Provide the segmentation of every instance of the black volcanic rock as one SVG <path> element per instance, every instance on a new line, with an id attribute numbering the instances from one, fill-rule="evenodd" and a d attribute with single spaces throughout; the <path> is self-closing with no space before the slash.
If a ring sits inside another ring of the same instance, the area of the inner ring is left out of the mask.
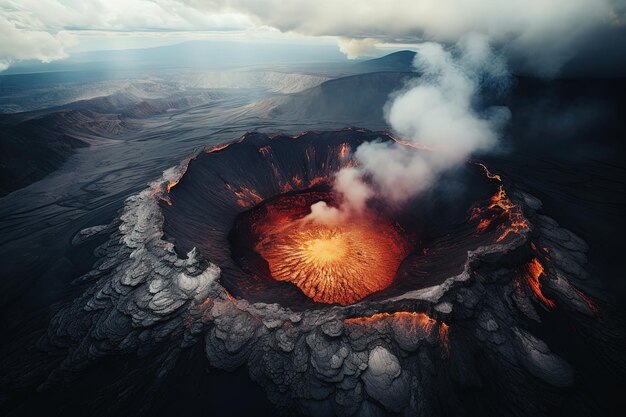
<path id="1" fill-rule="evenodd" d="M 123 139 L 125 134 L 136 129 L 137 121 L 161 114 L 173 109 L 185 109 L 220 98 L 222 94 L 218 92 L 197 91 L 180 94 L 172 94 L 165 97 L 148 99 L 136 96 L 130 93 L 118 93 L 86 100 L 82 100 L 49 109 L 21 113 L 0 115 L 0 128 L 2 132 L 0 143 L 0 196 L 28 185 L 41 179 L 58 168 L 79 148 L 88 147 L 90 141 L 96 142 L 111 138 Z"/>
<path id="2" fill-rule="evenodd" d="M 412 72 L 376 72 L 339 78 L 327 81 L 320 85 L 304 91 L 290 95 L 280 100 L 270 113 L 271 117 L 292 120 L 317 120 L 340 121 L 354 125 L 360 125 L 372 128 L 382 128 L 386 125 L 383 112 L 384 107 L 388 100 L 391 93 L 402 88 L 407 81 L 419 75 Z"/>
<path id="3" fill-rule="evenodd" d="M 366 73 L 387 71 L 392 72 L 410 72 L 414 70 L 413 63 L 416 53 L 415 51 L 404 50 L 392 53 L 379 58 L 372 59 L 357 63 L 354 64 L 352 69 L 358 72 Z"/>
<path id="4" fill-rule="evenodd" d="M 76 149 L 89 146 L 85 142 L 47 126 L 43 120 L 36 120 L 23 122 L 16 125 L 6 124 L 0 118 L 0 129 L 2 129 L 2 140 L 0 140 L 0 197 L 12 191 L 23 187 L 42 178 L 60 167 L 70 155 L 74 153 Z"/>
<path id="5" fill-rule="evenodd" d="M 317 305 L 300 309 L 280 303 L 260 302 L 231 295 L 223 284 L 230 271 L 213 263 L 224 255 L 210 245 L 180 255 L 164 236 L 164 225 L 175 207 L 192 208 L 193 185 L 204 184 L 212 171 L 238 170 L 227 157 L 239 158 L 258 175 L 245 175 L 245 180 L 264 178 L 262 164 L 252 164 L 242 154 L 249 146 L 258 157 L 308 144 L 324 146 L 352 135 L 376 136 L 372 132 L 348 130 L 339 132 L 310 133 L 298 138 L 249 134 L 238 143 L 218 151 L 203 154 L 190 163 L 168 171 L 149 188 L 128 199 L 118 219 L 113 222 L 111 239 L 101 248 L 99 262 L 82 279 L 89 285 L 82 295 L 56 312 L 39 346 L 49 353 L 48 361 L 26 376 L 11 365 L 3 376 L 3 388 L 28 383 L 51 387 L 64 380 L 72 380 L 92 365 L 127 354 L 156 354 L 155 360 L 147 366 L 160 382 L 173 368 L 181 354 L 197 343 L 204 343 L 204 353 L 212 367 L 231 371 L 243 365 L 265 390 L 270 400 L 287 413 L 319 416 L 386 415 L 550 415 L 550 407 L 563 403 L 576 389 L 575 373 L 582 359 L 555 343 L 551 333 L 574 327 L 595 347 L 595 354 L 612 364 L 616 373 L 624 372 L 624 360 L 616 355 L 622 331 L 599 317 L 609 313 L 601 297 L 588 298 L 579 288 L 584 274 L 586 244 L 553 221 L 536 213 L 540 202 L 508 184 L 498 182 L 520 211 L 516 220 L 529 225 L 501 240 L 498 226 L 477 237 L 476 231 L 455 230 L 443 238 L 449 246 L 462 235 L 479 243 L 463 253 L 461 270 L 442 269 L 443 278 L 424 287 L 405 288 L 347 306 Z M 528 262 L 540 258 L 543 270 L 534 280 L 528 274 Z M 201 201 L 205 222 L 220 218 L 218 207 L 210 210 Z M 530 305 L 543 320 L 539 323 L 526 313 Z M 328 160 L 318 153 L 319 163 L 326 167 Z M 215 185 L 203 191 L 218 193 Z M 15 357 L 6 357 L 9 364 L 15 364 Z M 168 185 L 176 184 L 169 196 Z M 132 396 L 132 385 L 124 393 Z M 268 153 L 267 145 L 278 148 Z"/>

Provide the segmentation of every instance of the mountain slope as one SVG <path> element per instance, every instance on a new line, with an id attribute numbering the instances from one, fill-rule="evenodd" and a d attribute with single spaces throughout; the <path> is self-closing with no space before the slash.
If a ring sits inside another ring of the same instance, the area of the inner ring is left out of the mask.
<path id="1" fill-rule="evenodd" d="M 274 101 L 275 106 L 269 113 L 269 117 L 293 120 L 315 120 L 344 122 L 350 125 L 356 125 L 366 127 L 379 127 L 384 126 L 383 108 L 392 92 L 402 88 L 407 81 L 417 76 L 417 74 L 408 72 L 376 72 L 344 77 L 328 81 L 305 91 L 280 98 Z"/>
<path id="2" fill-rule="evenodd" d="M 354 70 L 360 73 L 377 72 L 389 71 L 390 72 L 409 72 L 413 71 L 413 61 L 416 54 L 414 51 L 405 50 L 392 53 L 379 58 L 372 59 L 354 64 Z"/>

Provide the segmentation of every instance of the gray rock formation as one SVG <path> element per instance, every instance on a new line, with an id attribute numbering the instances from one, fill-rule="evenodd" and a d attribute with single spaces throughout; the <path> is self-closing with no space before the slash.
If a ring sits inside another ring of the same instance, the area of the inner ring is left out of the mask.
<path id="1" fill-rule="evenodd" d="M 522 415 L 543 415 L 547 401 L 558 401 L 558 393 L 546 399 L 545 388 L 564 388 L 573 383 L 571 365 L 551 351 L 548 344 L 528 330 L 528 323 L 535 323 L 555 309 L 580 313 L 571 319 L 583 324 L 595 319 L 598 307 L 577 288 L 578 283 L 589 278 L 584 270 L 586 245 L 582 240 L 558 226 L 554 220 L 535 214 L 541 202 L 526 194 L 512 195 L 530 225 L 506 241 L 493 243 L 468 253 L 463 272 L 434 286 L 378 301 L 364 301 L 345 307 L 325 305 L 298 313 L 277 304 L 252 303 L 232 297 L 220 283 L 220 269 L 193 250 L 181 259 L 162 237 L 163 218 L 158 204 L 167 183 L 179 180 L 185 166 L 166 171 L 162 179 L 128 200 L 109 241 L 99 249 L 100 260 L 82 280 L 91 283 L 85 294 L 56 314 L 42 343 L 50 350 L 62 350 L 66 354 L 47 381 L 66 378 L 100 357 L 126 352 L 179 351 L 202 341 L 210 366 L 228 371 L 246 365 L 252 378 L 264 387 L 271 401 L 285 410 L 317 416 L 444 415 L 456 412 L 462 390 L 487 384 L 501 387 L 502 400 L 512 402 Z M 535 289 L 528 282 L 526 264 L 530 258 L 541 259 L 544 270 Z M 164 376 L 174 360 L 155 364 L 158 376 Z M 82 232 L 74 244 L 101 230 Z M 525 400 L 516 387 L 524 387 Z M 555 304 L 549 307 L 541 295 Z"/>

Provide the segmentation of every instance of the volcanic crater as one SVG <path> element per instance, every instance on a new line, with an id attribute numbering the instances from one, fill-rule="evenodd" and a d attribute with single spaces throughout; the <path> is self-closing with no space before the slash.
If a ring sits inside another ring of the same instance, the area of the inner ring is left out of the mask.
<path id="1" fill-rule="evenodd" d="M 232 295 L 254 302 L 278 303 L 296 309 L 311 308 L 320 303 L 347 305 L 366 299 L 379 299 L 439 284 L 452 275 L 460 273 L 465 265 L 467 251 L 475 249 L 491 239 L 503 225 L 488 227 L 486 223 L 504 221 L 496 206 L 488 207 L 489 196 L 499 192 L 492 179 L 485 175 L 485 166 L 469 163 L 461 168 L 465 181 L 461 184 L 452 176 L 439 182 L 438 188 L 413 199 L 400 208 L 387 206 L 384 201 L 373 198 L 365 214 L 353 215 L 336 224 L 321 224 L 306 219 L 314 203 L 323 202 L 332 207 L 340 204 L 332 188 L 333 177 L 340 169 L 356 165 L 351 153 L 361 144 L 372 140 L 398 141 L 387 132 L 374 132 L 358 129 L 346 129 L 334 132 L 308 132 L 298 136 L 269 136 L 257 133 L 248 134 L 236 143 L 206 151 L 190 161 L 182 178 L 168 185 L 161 204 L 165 219 L 163 232 L 181 255 L 195 248 L 222 269 L 221 282 Z M 407 152 L 433 152 L 429 150 L 408 148 Z"/>
<path id="2" fill-rule="evenodd" d="M 491 384 L 493 398 L 532 415 L 562 399 L 562 389 L 575 383 L 570 364 L 547 346 L 553 334 L 535 335 L 532 330 L 542 321 L 559 330 L 572 328 L 610 348 L 597 354 L 610 359 L 620 331 L 596 325 L 598 316 L 604 313 L 603 300 L 587 292 L 586 243 L 550 218 L 537 213 L 542 202 L 522 191 L 480 162 L 469 161 L 458 172 L 442 177 L 435 187 L 395 209 L 373 198 L 366 217 L 350 218 L 340 224 L 320 226 L 306 221 L 312 204 L 323 202 L 331 207 L 339 204 L 331 184 L 335 173 L 356 163 L 351 154 L 362 143 L 376 140 L 401 142 L 387 133 L 348 128 L 340 131 L 310 132 L 295 136 L 249 133 L 236 142 L 204 151 L 165 173 L 145 190 L 127 200 L 120 216 L 109 226 L 110 239 L 98 248 L 99 261 L 80 279 L 91 284 L 87 292 L 57 313 L 40 345 L 61 359 L 52 376 L 68 380 L 93 359 L 121 352 L 153 353 L 159 357 L 152 361 L 159 375 L 168 375 L 181 352 L 202 341 L 209 365 L 229 372 L 245 365 L 252 379 L 262 385 L 274 405 L 306 415 L 456 415 L 460 409 L 477 416 L 483 410 L 465 397 L 479 384 Z M 410 148 L 409 152 L 432 152 Z"/>

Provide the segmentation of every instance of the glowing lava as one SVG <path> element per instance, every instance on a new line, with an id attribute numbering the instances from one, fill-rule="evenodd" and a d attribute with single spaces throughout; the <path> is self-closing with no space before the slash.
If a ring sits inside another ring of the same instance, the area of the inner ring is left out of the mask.
<path id="1" fill-rule="evenodd" d="M 479 234 L 483 232 L 487 229 L 495 222 L 504 220 L 499 226 L 502 231 L 495 242 L 500 242 L 506 238 L 509 234 L 518 234 L 529 229 L 529 225 L 520 207 L 511 201 L 505 190 L 503 185 L 499 185 L 497 191 L 491 198 L 487 207 L 477 207 L 473 209 L 470 220 L 475 220 L 480 219 L 476 229 Z M 485 173 L 488 178 L 500 181 L 500 176 L 491 174 L 484 165 L 480 164 L 485 169 Z"/>
<path id="2" fill-rule="evenodd" d="M 539 279 L 544 273 L 544 269 L 543 267 L 537 258 L 533 258 L 526 266 L 527 273 L 526 274 L 526 280 L 532 290 L 535 294 L 547 307 L 552 308 L 556 307 L 554 301 L 549 299 L 543 294 L 542 287 L 541 283 Z"/>
<path id="3" fill-rule="evenodd" d="M 381 219 L 360 218 L 340 224 L 328 225 L 301 221 L 303 220 L 278 216 L 261 226 L 261 238 L 256 245 L 255 249 L 268 263 L 271 275 L 275 280 L 292 282 L 307 296 L 317 302 L 347 305 L 355 302 L 390 285 L 401 262 L 406 254 L 406 248 L 403 240 L 393 227 Z"/>
<path id="4" fill-rule="evenodd" d="M 443 322 L 439 322 L 423 312 L 410 312 L 401 311 L 390 313 L 377 313 L 370 316 L 345 319 L 344 323 L 348 325 L 357 325 L 372 326 L 382 331 L 381 326 L 389 325 L 393 329 L 409 329 L 411 334 L 415 336 L 418 340 L 423 337 L 428 337 L 434 334 L 435 329 L 437 331 L 436 335 L 441 343 L 445 353 L 449 354 L 449 326 Z"/>

